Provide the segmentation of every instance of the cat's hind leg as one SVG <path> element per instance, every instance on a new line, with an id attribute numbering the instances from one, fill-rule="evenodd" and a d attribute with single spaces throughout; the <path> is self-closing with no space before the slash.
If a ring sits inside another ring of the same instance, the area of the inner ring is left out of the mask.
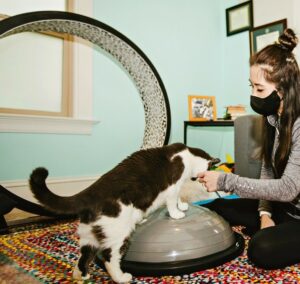
<path id="1" fill-rule="evenodd" d="M 121 259 L 125 250 L 124 251 L 124 247 L 127 247 L 127 242 L 128 238 L 124 234 L 123 238 L 124 237 L 122 242 L 115 243 L 111 248 L 107 249 L 102 252 L 102 258 L 103 256 L 105 266 L 107 271 L 110 275 L 113 280 L 118 283 L 127 283 L 131 281 L 133 276 L 129 273 L 124 273 L 121 269 L 120 265 Z"/>
<path id="2" fill-rule="evenodd" d="M 81 254 L 78 262 L 73 272 L 73 278 L 80 281 L 81 280 L 85 280 L 89 279 L 90 276 L 88 272 L 89 268 L 89 264 L 93 261 L 97 253 L 98 249 L 89 245 L 83 245 L 80 250 Z"/>
<path id="3" fill-rule="evenodd" d="M 123 272 L 120 267 L 120 256 L 113 250 L 112 249 L 112 254 L 110 260 L 111 261 L 105 261 L 105 266 L 108 272 L 113 280 L 114 281 L 118 283 L 127 283 L 131 281 L 132 279 L 132 275 L 129 273 Z"/>
<path id="4" fill-rule="evenodd" d="M 97 221 L 97 225 L 101 227 L 102 231 L 101 237 L 103 238 L 100 246 L 106 249 L 102 253 L 104 264 L 107 270 L 111 277 L 115 282 L 122 283 L 126 283 L 131 281 L 132 275 L 128 273 L 123 272 L 120 265 L 121 259 L 126 250 L 128 239 L 131 233 L 135 229 L 135 225 L 142 220 L 143 213 L 140 209 L 136 209 L 133 205 L 125 205 L 120 202 L 121 211 L 117 217 L 102 216 L 101 220 Z"/>
<path id="5" fill-rule="evenodd" d="M 77 231 L 80 239 L 79 241 L 80 247 L 80 255 L 79 260 L 73 272 L 73 278 L 77 280 L 78 281 L 89 279 L 89 275 L 88 272 L 89 268 L 89 264 L 92 262 L 96 255 L 99 249 L 99 243 L 93 231 L 93 227 L 90 224 L 80 223 Z"/>
<path id="6" fill-rule="evenodd" d="M 117 218 L 103 217 L 101 221 L 102 225 L 103 231 L 105 238 L 102 243 L 103 247 L 107 248 L 102 254 L 107 272 L 108 272 L 113 280 L 118 283 L 129 283 L 132 279 L 132 275 L 129 273 L 123 272 L 120 265 L 121 259 L 127 249 L 128 245 L 128 240 L 131 233 L 134 229 L 136 223 L 140 221 L 142 217 L 142 213 L 138 210 L 132 208 L 132 206 L 122 206 L 122 211 Z"/>

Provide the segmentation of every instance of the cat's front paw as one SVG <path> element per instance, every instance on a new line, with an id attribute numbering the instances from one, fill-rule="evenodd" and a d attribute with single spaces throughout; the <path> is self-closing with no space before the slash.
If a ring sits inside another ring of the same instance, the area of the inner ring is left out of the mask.
<path id="1" fill-rule="evenodd" d="M 185 213 L 181 211 L 178 210 L 176 211 L 169 212 L 169 213 L 171 217 L 171 218 L 176 219 L 180 219 L 185 217 Z"/>
<path id="2" fill-rule="evenodd" d="M 185 202 L 182 202 L 178 203 L 178 208 L 182 211 L 187 211 L 189 207 L 189 204 Z"/>

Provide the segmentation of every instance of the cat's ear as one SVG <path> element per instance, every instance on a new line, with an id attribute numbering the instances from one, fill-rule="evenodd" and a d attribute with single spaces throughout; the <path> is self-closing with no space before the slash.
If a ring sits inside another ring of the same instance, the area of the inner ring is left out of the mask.
<path id="1" fill-rule="evenodd" d="M 212 169 L 214 165 L 218 164 L 220 161 L 220 159 L 218 158 L 214 158 L 210 160 L 208 164 L 208 170 L 211 170 Z"/>
<path id="2" fill-rule="evenodd" d="M 212 166 L 217 164 L 221 161 L 220 160 L 219 158 L 212 158 L 214 159 L 210 160 L 210 165 Z"/>

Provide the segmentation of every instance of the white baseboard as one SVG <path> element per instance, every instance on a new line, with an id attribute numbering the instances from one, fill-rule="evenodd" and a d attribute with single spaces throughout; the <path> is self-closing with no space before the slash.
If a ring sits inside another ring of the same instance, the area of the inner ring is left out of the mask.
<path id="1" fill-rule="evenodd" d="M 90 185 L 97 180 L 100 176 L 83 176 L 85 177 L 53 178 L 48 178 L 47 183 L 48 187 L 55 193 L 62 196 L 70 196 L 75 194 L 81 191 Z M 28 184 L 28 180 L 16 180 L 14 181 L 1 181 L 0 184 L 8 190 L 13 193 L 20 197 L 32 202 L 38 203 L 32 194 Z"/>

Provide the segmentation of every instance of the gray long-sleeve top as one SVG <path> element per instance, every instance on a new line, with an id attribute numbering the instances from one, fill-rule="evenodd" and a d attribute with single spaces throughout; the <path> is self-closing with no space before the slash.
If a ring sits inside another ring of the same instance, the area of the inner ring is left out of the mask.
<path id="1" fill-rule="evenodd" d="M 293 125 L 292 134 L 292 143 L 291 152 L 286 167 L 282 176 L 280 179 L 274 179 L 274 177 L 271 169 L 265 167 L 265 165 L 262 166 L 261 179 L 254 179 L 242 177 L 232 174 L 221 173 L 217 182 L 217 190 L 223 190 L 229 192 L 233 192 L 244 198 L 260 199 L 272 201 L 291 202 L 296 203 L 295 201 L 300 194 L 300 118 L 298 118 Z M 273 155 L 278 147 L 279 138 L 278 125 L 274 116 L 268 116 L 268 122 L 276 128 Z M 300 202 L 297 202 L 296 206 L 300 209 Z"/>

